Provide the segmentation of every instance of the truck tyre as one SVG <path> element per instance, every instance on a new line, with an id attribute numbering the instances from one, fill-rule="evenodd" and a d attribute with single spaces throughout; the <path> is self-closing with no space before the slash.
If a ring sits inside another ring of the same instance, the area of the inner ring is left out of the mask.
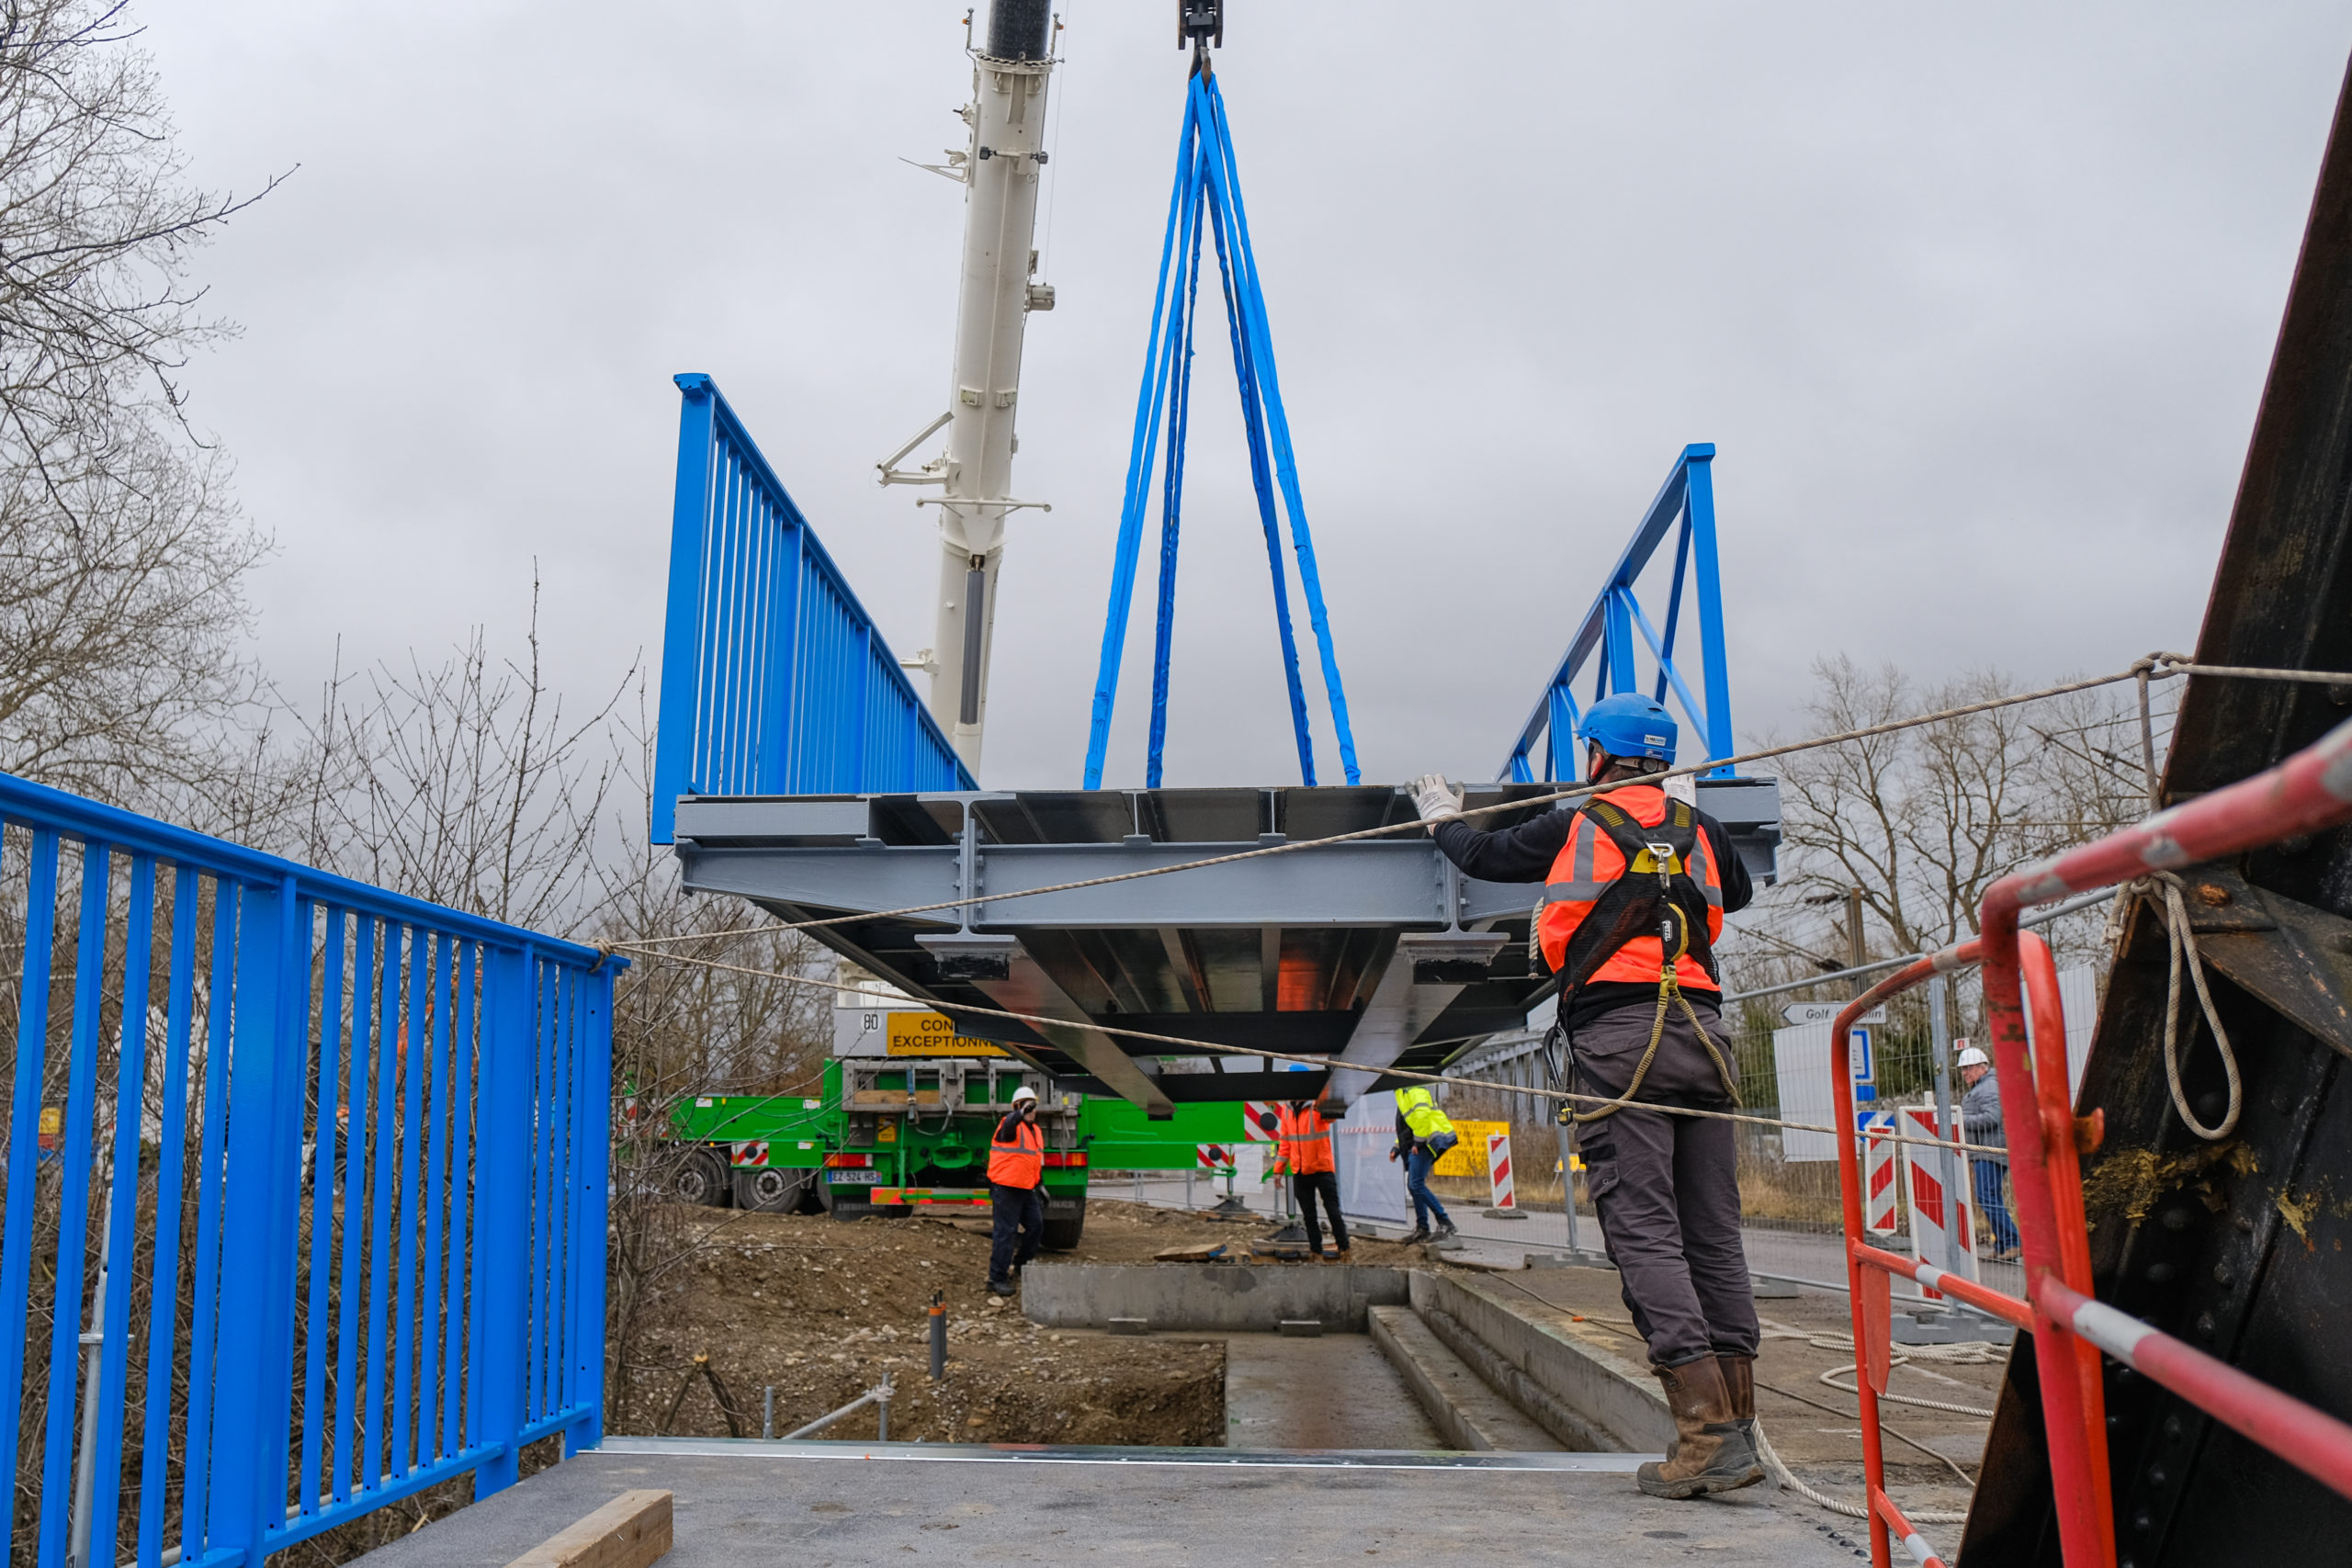
<path id="1" fill-rule="evenodd" d="M 801 1169 L 773 1166 L 739 1170 L 733 1173 L 733 1201 L 738 1209 L 768 1213 L 792 1213 L 799 1207 L 810 1173 Z"/>
<path id="2" fill-rule="evenodd" d="M 1041 1239 L 1041 1248 L 1050 1251 L 1069 1251 L 1077 1248 L 1083 1230 L 1085 1201 L 1082 1197 L 1073 1201 L 1049 1200 Z"/>
<path id="3" fill-rule="evenodd" d="M 707 1148 L 697 1148 L 679 1161 L 673 1179 L 673 1189 L 677 1197 L 684 1201 L 705 1206 L 727 1207 L 732 1196 L 729 1169 L 717 1155 Z"/>

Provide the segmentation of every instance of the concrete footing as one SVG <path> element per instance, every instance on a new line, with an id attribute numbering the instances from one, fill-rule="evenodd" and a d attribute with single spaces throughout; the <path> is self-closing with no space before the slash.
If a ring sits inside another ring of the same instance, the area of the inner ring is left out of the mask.
<path id="1" fill-rule="evenodd" d="M 1021 1310 L 1030 1320 L 1053 1327 L 1106 1327 L 1114 1318 L 1142 1318 L 1156 1332 L 1278 1333 L 1283 1322 L 1318 1321 L 1328 1332 L 1363 1332 L 1370 1305 L 1405 1305 L 1410 1297 L 1406 1270 L 1366 1266 L 1321 1264 L 1298 1267 L 1257 1267 L 1218 1264 L 1032 1264 L 1023 1272 Z"/>

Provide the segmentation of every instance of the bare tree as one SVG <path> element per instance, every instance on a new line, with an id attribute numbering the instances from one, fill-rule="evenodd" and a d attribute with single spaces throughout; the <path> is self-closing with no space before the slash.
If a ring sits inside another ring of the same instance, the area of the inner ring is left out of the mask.
<path id="1" fill-rule="evenodd" d="M 46 474 L 62 457 L 60 489 L 76 468 L 107 470 L 154 411 L 178 420 L 184 399 L 177 378 L 189 348 L 228 329 L 197 314 L 203 292 L 187 280 L 188 255 L 246 202 L 191 186 L 151 58 L 139 48 L 123 0 L 6 0 L 0 4 L 0 435 L 11 463 Z"/>
<path id="2" fill-rule="evenodd" d="M 107 456 L 113 468 L 52 453 L 50 471 L 0 468 L 0 768 L 108 798 L 157 804 L 214 769 L 226 718 L 254 697 L 255 683 L 243 645 L 249 624 L 241 581 L 266 547 L 225 499 L 217 460 L 193 460 L 146 431 Z"/>
<path id="3" fill-rule="evenodd" d="M 1973 935 L 1984 894 L 1996 880 L 2029 862 L 2133 821 L 2147 810 L 2137 712 L 2130 696 L 2102 689 L 2032 705 L 1999 708 L 1793 754 L 1781 768 L 1786 871 L 1781 886 L 1744 929 L 1768 950 L 1752 955 L 1749 985 L 1819 972 L 1849 953 L 1841 894 L 1860 888 L 1871 955 L 1918 952 Z M 1977 702 L 2015 688 L 1999 671 L 1976 671 L 1935 686 L 1921 686 L 1891 664 L 1870 671 L 1843 656 L 1815 664 L 1818 689 L 1805 710 L 1816 733 L 1838 733 Z M 2063 946 L 2086 947 L 2094 920 L 2057 932 Z M 2152 717 L 2160 741 L 2170 722 L 2162 706 Z"/>

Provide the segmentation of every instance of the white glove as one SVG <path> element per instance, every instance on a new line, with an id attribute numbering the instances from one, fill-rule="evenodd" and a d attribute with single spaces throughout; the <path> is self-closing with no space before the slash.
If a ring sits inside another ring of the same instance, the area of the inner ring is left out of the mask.
<path id="1" fill-rule="evenodd" d="M 1430 822 L 1458 817 L 1463 807 L 1463 797 L 1453 789 L 1442 775 L 1432 773 L 1417 778 L 1409 787 L 1419 818 Z"/>

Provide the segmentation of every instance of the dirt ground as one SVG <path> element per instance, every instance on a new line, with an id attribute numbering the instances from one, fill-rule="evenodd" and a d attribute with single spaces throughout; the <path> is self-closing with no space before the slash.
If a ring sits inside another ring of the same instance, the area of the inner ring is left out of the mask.
<path id="1" fill-rule="evenodd" d="M 984 1290 L 989 1245 L 987 1221 L 975 1217 L 857 1220 L 694 1208 L 679 1216 L 695 1244 L 654 1291 L 626 1396 L 617 1396 L 608 1429 L 616 1433 L 730 1436 L 719 1387 L 736 1409 L 736 1435 L 760 1436 L 764 1388 L 774 1385 L 778 1436 L 852 1400 L 890 1373 L 894 1385 L 889 1430 L 893 1440 L 1216 1445 L 1225 1437 L 1223 1344 L 1159 1335 L 1140 1341 L 1037 1326 L 1020 1317 L 1017 1301 L 992 1304 Z M 1090 1201 L 1080 1247 L 1049 1257 L 1079 1261 L 1140 1262 L 1169 1247 L 1209 1241 L 1245 1245 L 1269 1232 L 1263 1221 L 1230 1223 L 1100 1198 Z M 934 1290 L 944 1292 L 949 1344 L 948 1378 L 936 1386 L 929 1380 L 928 1311 Z M 1368 1240 L 1353 1247 L 1353 1263 L 1415 1262 L 1419 1250 Z M 845 1438 L 876 1437 L 875 1416 L 861 1411 L 824 1435 Z M 704 1354 L 718 1386 L 694 1362 Z"/>

